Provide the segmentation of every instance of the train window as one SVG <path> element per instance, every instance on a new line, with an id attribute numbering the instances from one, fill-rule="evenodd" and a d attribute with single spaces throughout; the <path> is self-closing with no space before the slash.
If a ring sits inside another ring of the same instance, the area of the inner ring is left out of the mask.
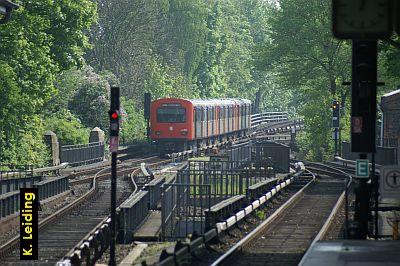
<path id="1" fill-rule="evenodd" d="M 201 121 L 201 109 L 200 108 L 196 108 L 196 122 Z"/>
<path id="2" fill-rule="evenodd" d="M 157 122 L 164 123 L 182 123 L 186 122 L 186 110 L 185 108 L 177 107 L 163 107 L 157 109 Z"/>

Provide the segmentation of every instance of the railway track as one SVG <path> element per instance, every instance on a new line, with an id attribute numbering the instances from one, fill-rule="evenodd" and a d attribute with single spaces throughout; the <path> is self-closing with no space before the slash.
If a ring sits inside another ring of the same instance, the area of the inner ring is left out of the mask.
<path id="1" fill-rule="evenodd" d="M 103 169 L 90 179 L 93 181 L 91 189 L 77 200 L 41 221 L 39 224 L 39 237 L 38 241 L 39 251 L 39 260 L 27 263 L 19 260 L 19 235 L 0 247 L 0 255 L 1 265 L 54 265 L 62 258 L 92 230 L 102 222 L 110 213 L 110 180 L 103 180 L 110 175 L 103 172 L 108 169 Z M 138 169 L 137 165 L 129 167 L 124 167 L 118 171 L 117 194 L 117 201 L 118 205 L 128 198 L 132 191 L 130 181 L 125 181 L 122 175 L 128 174 Z M 160 161 L 156 163 L 163 163 L 167 161 Z M 139 160 L 138 164 L 144 160 Z M 150 161 L 154 160 L 153 157 Z"/>
<path id="2" fill-rule="evenodd" d="M 214 265 L 298 265 L 304 253 L 323 227 L 327 220 L 331 219 L 332 211 L 337 204 L 339 199 L 343 199 L 344 182 L 344 178 L 333 177 L 331 178 L 323 178 L 308 186 L 303 190 L 294 196 L 292 200 L 284 205 L 243 239 L 212 263 Z"/>
<path id="3" fill-rule="evenodd" d="M 89 182 L 93 179 L 93 175 L 98 172 L 102 170 L 105 170 L 110 168 L 110 162 L 107 163 L 109 164 L 103 164 L 98 166 L 98 167 L 81 170 L 70 174 L 71 179 L 69 180 L 70 185 L 75 185 Z M 118 164 L 118 168 L 119 170 L 130 169 L 135 166 L 139 167 L 142 162 L 149 164 L 158 162 L 161 159 L 157 156 L 151 156 L 146 158 L 138 159 L 131 159 Z M 102 173 L 97 177 L 100 179 L 104 178 L 109 176 L 109 173 Z"/>

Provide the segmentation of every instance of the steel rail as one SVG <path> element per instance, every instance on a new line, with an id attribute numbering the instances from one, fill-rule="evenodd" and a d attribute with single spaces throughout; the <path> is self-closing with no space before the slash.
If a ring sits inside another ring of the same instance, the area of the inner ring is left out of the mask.
<path id="1" fill-rule="evenodd" d="M 317 236 L 316 236 L 307 250 L 299 264 L 300 265 L 304 265 L 305 259 L 310 253 L 312 249 L 319 240 L 323 239 L 325 236 L 333 221 L 333 217 L 337 214 L 342 205 L 345 204 L 345 208 L 346 222 L 345 220 L 346 226 L 346 233 L 347 235 L 348 227 L 348 190 L 352 182 L 353 176 L 343 171 L 332 166 L 328 166 L 328 168 L 336 169 L 339 172 L 348 177 L 348 179 L 345 186 L 345 191 L 343 191 L 337 202 L 331 212 L 323 227 L 322 227 Z"/>
<path id="2" fill-rule="evenodd" d="M 38 226 L 38 230 L 42 230 L 52 223 L 76 208 L 77 207 L 84 202 L 89 200 L 95 195 L 98 190 L 98 181 L 103 180 L 111 175 L 110 173 L 104 174 L 100 174 L 109 169 L 110 168 L 104 168 L 97 172 L 94 176 L 87 179 L 86 182 L 92 181 L 91 188 L 84 194 L 77 199 L 44 219 L 40 222 Z M 4 257 L 10 253 L 17 248 L 18 248 L 20 239 L 19 235 L 18 235 L 8 241 L 4 244 L 0 246 L 0 258 Z M 132 171 L 132 169 L 119 170 L 118 174 L 124 174 L 127 172 Z M 159 163 L 163 163 L 166 161 L 162 161 Z M 137 169 L 137 167 L 134 168 Z"/>
<path id="3" fill-rule="evenodd" d="M 61 261 L 66 263 L 72 260 L 82 260 L 82 251 L 90 247 L 90 243 L 94 236 L 98 233 L 103 229 L 110 226 L 110 216 L 107 216 L 100 222 L 87 234 L 71 249 L 69 250 L 61 260 Z M 131 194 L 131 196 L 137 192 L 137 188 L 136 184 L 134 180 L 134 175 L 138 174 L 141 170 L 140 168 L 131 169 L 131 172 L 129 180 L 132 187 L 135 187 L 135 190 Z M 161 161 L 149 164 L 149 166 L 158 166 L 166 163 L 171 161 L 169 160 L 161 160 Z M 116 211 L 119 212 L 119 206 Z"/>
<path id="4" fill-rule="evenodd" d="M 255 238 L 263 231 L 274 221 L 284 213 L 284 211 L 297 202 L 304 193 L 305 190 L 315 182 L 316 176 L 311 172 L 306 170 L 306 172 L 311 173 L 314 178 L 311 180 L 302 188 L 280 207 L 270 216 L 262 223 L 258 226 L 244 238 L 237 243 L 225 253 L 221 256 L 214 262 L 210 265 L 214 266 L 219 265 L 225 262 L 242 249 L 245 245 L 249 243 Z"/>

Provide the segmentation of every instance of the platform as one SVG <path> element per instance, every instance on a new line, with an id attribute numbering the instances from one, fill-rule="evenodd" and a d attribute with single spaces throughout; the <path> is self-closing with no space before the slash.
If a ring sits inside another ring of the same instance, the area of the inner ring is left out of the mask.
<path id="1" fill-rule="evenodd" d="M 150 215 L 149 215 L 144 223 L 139 228 L 134 235 L 133 238 L 136 241 L 158 241 L 161 229 L 161 212 L 159 211 L 150 211 Z"/>
<path id="2" fill-rule="evenodd" d="M 318 266 L 325 265 L 323 266 L 336 265 L 356 266 L 387 265 L 400 265 L 400 241 L 394 241 L 390 240 L 386 241 L 362 240 L 345 240 L 343 241 L 319 241 L 307 252 L 299 265 L 310 266 Z"/>

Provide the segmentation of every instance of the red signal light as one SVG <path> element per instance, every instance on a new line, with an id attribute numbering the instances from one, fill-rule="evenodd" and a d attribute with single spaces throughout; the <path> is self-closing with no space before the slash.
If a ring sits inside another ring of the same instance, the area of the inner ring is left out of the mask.
<path id="1" fill-rule="evenodd" d="M 111 114 L 111 118 L 113 119 L 117 119 L 118 118 L 118 114 L 119 113 L 115 112 Z"/>

